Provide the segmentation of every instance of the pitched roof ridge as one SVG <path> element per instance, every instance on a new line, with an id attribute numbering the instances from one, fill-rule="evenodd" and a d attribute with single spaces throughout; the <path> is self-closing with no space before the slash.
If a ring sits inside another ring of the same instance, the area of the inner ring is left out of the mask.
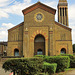
<path id="1" fill-rule="evenodd" d="M 7 30 L 10 31 L 17 28 L 18 27 L 22 25 L 23 25 L 24 22 L 21 22 L 21 23 L 15 26 L 10 29 Z"/>
<path id="2" fill-rule="evenodd" d="M 57 10 L 45 4 L 40 2 L 39 0 L 38 2 L 22 10 L 22 11 L 24 15 L 24 12 L 33 7 L 40 4 L 52 10 L 56 11 Z"/>

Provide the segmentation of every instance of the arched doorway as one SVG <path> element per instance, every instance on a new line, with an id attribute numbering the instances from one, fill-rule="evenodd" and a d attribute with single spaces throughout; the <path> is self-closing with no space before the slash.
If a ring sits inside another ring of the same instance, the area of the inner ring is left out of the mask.
<path id="1" fill-rule="evenodd" d="M 43 35 L 39 34 L 35 37 L 34 42 L 34 55 L 45 55 L 45 37 Z"/>
<path id="2" fill-rule="evenodd" d="M 19 51 L 20 50 L 16 49 L 14 51 L 14 56 L 19 56 Z"/>
<path id="3" fill-rule="evenodd" d="M 66 54 L 66 49 L 64 48 L 61 49 L 61 54 Z"/>

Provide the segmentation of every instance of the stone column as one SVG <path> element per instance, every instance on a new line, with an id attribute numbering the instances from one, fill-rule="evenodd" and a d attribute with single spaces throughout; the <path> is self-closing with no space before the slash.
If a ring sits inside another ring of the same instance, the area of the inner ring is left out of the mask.
<path id="1" fill-rule="evenodd" d="M 54 55 L 53 54 L 53 28 L 50 28 L 49 35 L 50 35 L 49 39 L 50 37 L 50 56 Z"/>
<path id="2" fill-rule="evenodd" d="M 60 13 L 60 7 L 58 10 L 58 21 L 61 22 Z"/>

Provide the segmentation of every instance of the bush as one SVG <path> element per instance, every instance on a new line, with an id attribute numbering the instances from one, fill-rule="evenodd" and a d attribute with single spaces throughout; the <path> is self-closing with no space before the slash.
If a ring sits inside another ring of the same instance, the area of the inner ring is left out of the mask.
<path id="1" fill-rule="evenodd" d="M 69 56 L 70 59 L 73 59 L 74 57 L 74 55 L 68 54 L 62 54 L 57 56 Z"/>
<path id="2" fill-rule="evenodd" d="M 70 68 L 75 68 L 75 56 L 73 55 L 67 54 L 63 54 L 59 56 L 69 56 L 70 60 Z"/>
<path id="3" fill-rule="evenodd" d="M 49 74 L 50 75 L 55 73 L 56 72 L 57 64 L 55 63 L 49 64 L 51 63 L 44 62 L 43 65 L 43 69 L 45 73 L 48 72 Z"/>
<path id="4" fill-rule="evenodd" d="M 36 55 L 33 57 L 38 57 L 45 58 L 47 56 L 45 55 Z"/>
<path id="5" fill-rule="evenodd" d="M 26 74 L 30 75 L 34 75 L 40 73 L 42 69 L 41 66 L 42 68 L 43 60 L 40 58 L 17 58 L 15 59 L 11 59 L 5 62 L 2 67 L 4 67 L 2 68 L 6 70 L 5 71 L 11 70 L 12 71 L 17 73 L 18 72 L 22 73 L 20 74 L 22 75 L 26 75 Z"/>
<path id="6" fill-rule="evenodd" d="M 63 71 L 68 68 L 70 67 L 70 58 L 67 56 L 48 56 L 44 58 L 44 62 L 45 61 L 49 63 L 57 63 L 57 72 Z"/>

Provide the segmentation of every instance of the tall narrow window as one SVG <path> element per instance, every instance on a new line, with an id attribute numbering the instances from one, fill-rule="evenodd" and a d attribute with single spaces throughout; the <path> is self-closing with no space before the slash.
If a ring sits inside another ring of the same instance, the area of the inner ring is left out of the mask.
<path id="1" fill-rule="evenodd" d="M 65 7 L 65 16 L 67 16 L 67 9 Z"/>
<path id="2" fill-rule="evenodd" d="M 62 15 L 61 8 L 60 9 L 60 17 Z"/>
<path id="3" fill-rule="evenodd" d="M 64 7 L 63 9 L 63 17 L 64 15 Z"/>

